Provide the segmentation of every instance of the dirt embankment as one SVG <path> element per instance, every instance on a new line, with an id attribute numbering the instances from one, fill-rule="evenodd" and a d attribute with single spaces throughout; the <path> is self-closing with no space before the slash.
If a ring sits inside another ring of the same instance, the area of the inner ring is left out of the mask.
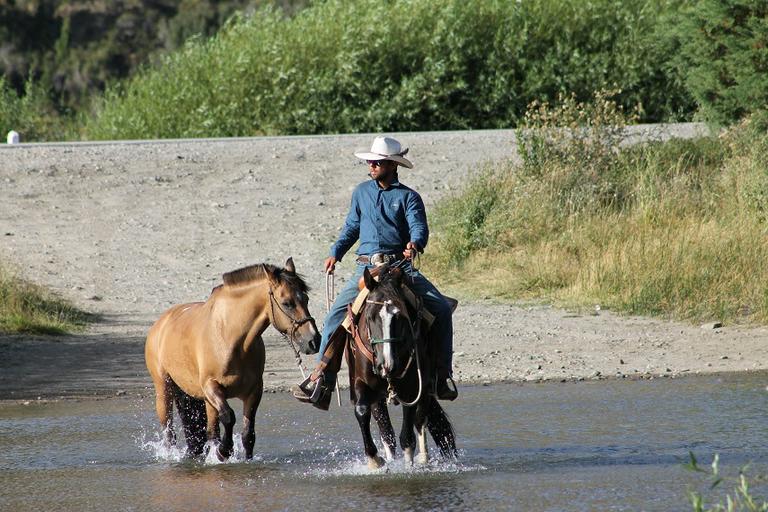
<path id="1" fill-rule="evenodd" d="M 143 337 L 154 319 L 171 304 L 205 299 L 224 272 L 262 261 L 281 264 L 291 255 L 313 289 L 309 307 L 319 319 L 325 307 L 322 262 L 344 219 L 353 187 L 366 178 L 366 169 L 351 153 L 369 147 L 371 135 L 89 144 L 27 145 L 0 148 L 0 257 L 15 265 L 23 276 L 50 287 L 104 319 L 82 335 L 59 338 L 0 336 L 0 399 L 12 399 L 140 392 L 150 384 L 143 363 Z M 530 307 L 463 300 L 455 316 L 455 370 L 460 383 L 626 377 L 673 376 L 704 372 L 768 369 L 768 330 L 729 327 L 714 329 L 649 319 L 618 317 L 604 310 L 582 316 L 546 307 Z M 416 168 L 402 171 L 401 180 L 422 194 L 428 209 L 440 197 L 456 189 L 485 162 L 516 157 L 513 131 L 488 131 L 397 134 L 410 149 Z M 268 353 L 266 383 L 270 390 L 285 389 L 300 377 L 284 340 L 272 329 L 266 335 Z M 337 290 L 352 270 L 352 258 L 346 258 L 337 271 Z M 662 132 L 689 136 L 701 127 L 679 124 Z"/>

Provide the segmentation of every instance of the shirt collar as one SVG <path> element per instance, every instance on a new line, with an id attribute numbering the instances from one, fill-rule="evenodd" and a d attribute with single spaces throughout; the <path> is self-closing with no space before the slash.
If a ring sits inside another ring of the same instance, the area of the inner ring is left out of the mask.
<path id="1" fill-rule="evenodd" d="M 398 179 L 395 179 L 390 185 L 387 189 L 381 189 L 376 181 L 376 180 L 371 179 L 370 181 L 375 189 L 380 190 L 387 190 L 395 188 L 399 188 L 401 185 Z"/>

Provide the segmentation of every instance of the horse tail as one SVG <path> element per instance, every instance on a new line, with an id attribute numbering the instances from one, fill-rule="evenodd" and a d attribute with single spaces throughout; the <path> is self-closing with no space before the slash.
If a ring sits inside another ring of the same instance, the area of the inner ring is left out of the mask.
<path id="1" fill-rule="evenodd" d="M 194 456 L 202 455 L 207 438 L 206 431 L 206 426 L 207 420 L 205 402 L 204 400 L 195 398 L 183 391 L 173 382 L 171 382 L 174 393 L 175 404 L 178 411 L 187 445 L 188 452 Z"/>
<path id="2" fill-rule="evenodd" d="M 458 454 L 456 446 L 456 440 L 454 428 L 448 416 L 437 400 L 433 395 L 428 398 L 427 413 L 427 425 L 430 433 L 441 454 L 445 458 L 456 458 Z"/>

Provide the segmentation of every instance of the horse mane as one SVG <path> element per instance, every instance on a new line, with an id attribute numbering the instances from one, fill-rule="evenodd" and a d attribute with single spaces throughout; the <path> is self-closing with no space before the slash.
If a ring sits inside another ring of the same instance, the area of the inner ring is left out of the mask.
<path id="1" fill-rule="evenodd" d="M 286 269 L 269 264 L 255 264 L 225 273 L 222 277 L 225 285 L 230 286 L 249 284 L 256 281 L 267 279 L 271 276 L 279 284 L 285 284 L 293 289 L 297 289 L 305 293 L 309 292 L 309 287 L 300 275 L 296 273 L 287 271 Z"/>
<path id="2" fill-rule="evenodd" d="M 403 277 L 401 273 L 399 274 L 395 274 L 389 268 L 387 271 L 380 274 L 379 277 L 379 282 L 377 288 L 387 288 L 392 290 L 396 294 L 400 295 L 399 291 L 399 287 L 397 285 L 401 282 Z"/>

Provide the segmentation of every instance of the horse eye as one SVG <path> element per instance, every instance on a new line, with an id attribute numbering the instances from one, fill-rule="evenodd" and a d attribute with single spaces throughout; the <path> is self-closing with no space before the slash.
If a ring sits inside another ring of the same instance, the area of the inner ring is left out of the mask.
<path id="1" fill-rule="evenodd" d="M 293 308 L 294 306 L 294 302 L 292 301 L 285 301 L 284 303 L 283 301 L 283 306 L 287 308 Z"/>

